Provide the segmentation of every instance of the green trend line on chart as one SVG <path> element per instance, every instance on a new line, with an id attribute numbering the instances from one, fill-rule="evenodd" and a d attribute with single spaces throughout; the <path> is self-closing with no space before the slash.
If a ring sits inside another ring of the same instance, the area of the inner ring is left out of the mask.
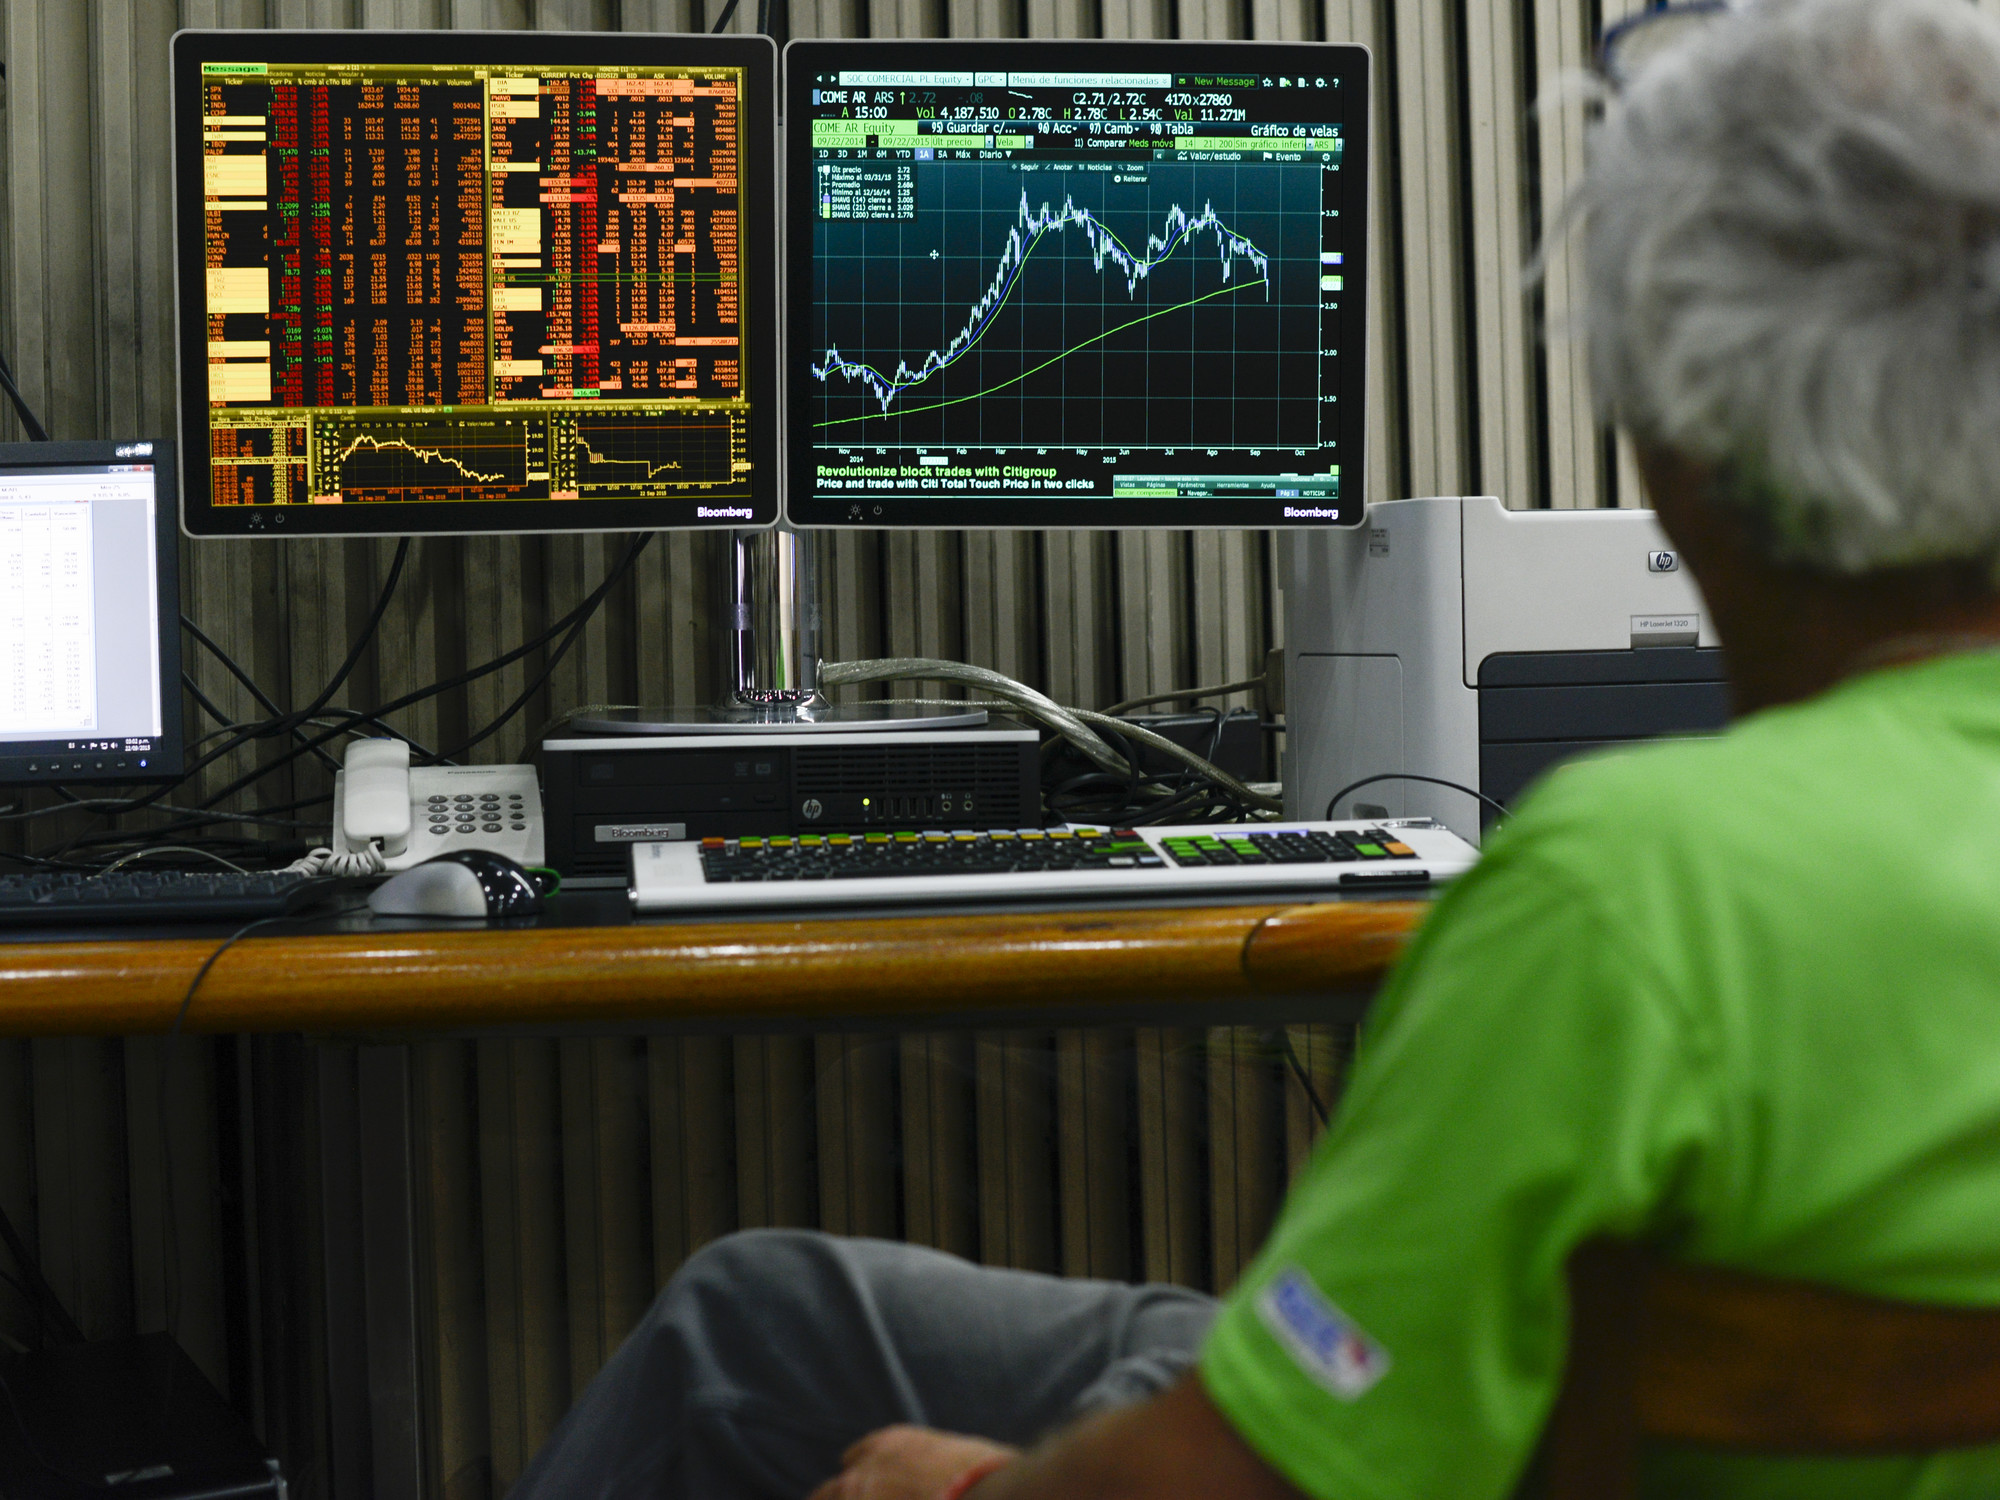
<path id="1" fill-rule="evenodd" d="M 836 376 L 865 384 L 886 412 L 899 394 L 950 367 L 977 345 L 1010 298 L 1028 259 L 1047 234 L 1076 226 L 1084 236 L 1100 276 L 1110 261 L 1127 277 L 1128 294 L 1136 296 L 1138 284 L 1200 230 L 1215 234 L 1223 278 L 1230 281 L 1237 258 L 1247 259 L 1261 278 L 1250 285 L 1268 285 L 1269 256 L 1244 236 L 1227 227 L 1210 204 L 1194 217 L 1176 203 L 1168 212 L 1165 235 L 1149 235 L 1144 255 L 1133 252 L 1088 210 L 1067 197 L 1059 212 L 1046 204 L 1034 212 L 1024 188 L 1016 221 L 993 279 L 963 327 L 943 349 L 931 351 L 914 371 L 903 361 L 892 375 L 884 375 L 865 362 L 846 359 L 837 348 L 828 347 L 824 361 L 809 366 L 814 377 L 827 384 Z"/>
<path id="2" fill-rule="evenodd" d="M 885 411 L 815 423 L 816 427 L 823 428 L 857 422 L 877 420 L 890 416 L 909 416 L 981 398 L 1015 384 L 1088 346 L 1125 329 L 1220 296 L 1268 284 L 1261 278 L 1256 281 L 1227 286 L 1186 301 L 1141 316 L 1102 331 L 1031 368 L 978 392 L 922 406 L 893 412 Z"/>

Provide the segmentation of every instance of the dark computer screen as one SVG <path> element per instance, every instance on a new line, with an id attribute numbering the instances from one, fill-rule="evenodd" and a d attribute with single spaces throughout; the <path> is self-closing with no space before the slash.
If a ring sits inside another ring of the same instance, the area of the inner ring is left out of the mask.
<path id="1" fill-rule="evenodd" d="M 1358 524 L 1362 515 L 1368 64 L 1363 48 L 1319 45 L 1001 42 L 796 42 L 786 51 L 788 516 L 801 525 L 1274 527 Z"/>
<path id="2" fill-rule="evenodd" d="M 549 33 L 235 32 L 177 34 L 174 67 L 185 526 L 194 534 L 406 533 L 763 525 L 777 518 L 775 328 L 774 50 L 765 38 Z"/>
<path id="3" fill-rule="evenodd" d="M 161 441 L 0 444 L 0 783 L 140 782 L 178 777 L 183 761 L 173 446 Z"/>

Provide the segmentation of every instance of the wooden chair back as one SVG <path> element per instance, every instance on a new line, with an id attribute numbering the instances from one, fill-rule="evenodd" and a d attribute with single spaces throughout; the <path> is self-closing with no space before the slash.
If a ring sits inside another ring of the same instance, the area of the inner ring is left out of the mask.
<path id="1" fill-rule="evenodd" d="M 1639 1448 L 1647 1442 L 1774 1454 L 1904 1454 L 2000 1442 L 2000 1310 L 1964 1310 L 1880 1300 L 1804 1283 L 1668 1262 L 1628 1245 L 1594 1241 L 1570 1263 L 1571 1337 L 1564 1383 L 1520 1500 L 1635 1500 Z"/>

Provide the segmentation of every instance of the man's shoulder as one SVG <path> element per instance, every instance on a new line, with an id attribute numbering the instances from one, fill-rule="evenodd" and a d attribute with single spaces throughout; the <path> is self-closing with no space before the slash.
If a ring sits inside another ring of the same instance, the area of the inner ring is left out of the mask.
<path id="1" fill-rule="evenodd" d="M 1709 738 L 1641 742 L 1589 752 L 1553 767 L 1523 798 L 1507 831 L 1516 838 L 1531 834 L 1540 841 L 1605 834 L 1622 829 L 1662 833 L 1707 821 L 1717 813 L 1717 782 L 1735 782 L 1745 770 L 1746 757 L 1738 730 Z"/>
<path id="2" fill-rule="evenodd" d="M 1647 742 L 1590 753 L 1554 768 L 1525 798 L 1500 844 L 1534 850 L 1541 857 L 1592 866 L 1606 860 L 1625 866 L 1636 858 L 1680 852 L 1716 855 L 1732 849 L 1767 848 L 1777 838 L 1839 837 L 1844 824 L 1866 820 L 1859 793 L 1853 726 L 1830 706 L 1816 703 L 1755 715 L 1714 736 Z"/>

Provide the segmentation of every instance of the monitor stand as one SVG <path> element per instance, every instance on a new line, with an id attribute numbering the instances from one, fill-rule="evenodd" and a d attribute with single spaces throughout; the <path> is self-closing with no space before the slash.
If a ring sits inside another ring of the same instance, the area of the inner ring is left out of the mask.
<path id="1" fill-rule="evenodd" d="M 819 610 L 816 586 L 816 533 L 777 529 L 731 533 L 727 689 L 722 702 L 709 707 L 614 710 L 576 716 L 569 727 L 584 734 L 689 735 L 764 733 L 786 735 L 877 730 L 927 730 L 974 727 L 987 723 L 985 708 L 936 709 L 912 705 L 833 704 L 819 689 Z"/>

